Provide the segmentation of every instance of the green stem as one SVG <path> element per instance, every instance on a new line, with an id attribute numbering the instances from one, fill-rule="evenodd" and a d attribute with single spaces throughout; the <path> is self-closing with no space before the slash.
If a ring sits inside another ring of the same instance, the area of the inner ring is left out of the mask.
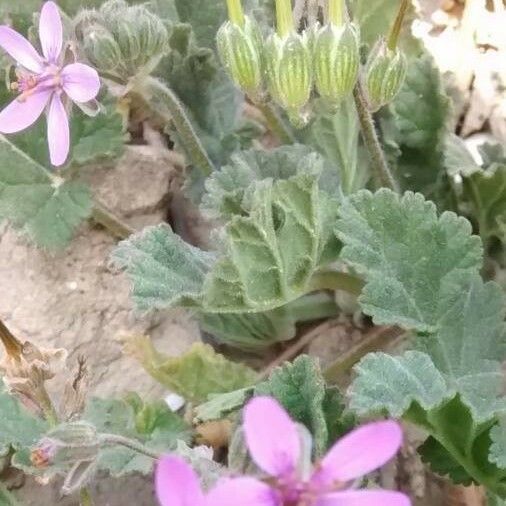
<path id="1" fill-rule="evenodd" d="M 143 88 L 137 91 L 141 93 L 146 101 L 157 114 L 167 123 L 173 123 L 179 136 L 181 142 L 191 164 L 202 171 L 205 176 L 209 176 L 215 169 L 214 165 L 204 147 L 193 127 L 190 121 L 183 105 L 172 89 L 153 77 L 148 77 L 143 84 Z"/>
<path id="2" fill-rule="evenodd" d="M 115 434 L 101 434 L 100 437 L 102 443 L 109 445 L 118 445 L 126 447 L 138 453 L 149 457 L 155 460 L 161 459 L 162 454 L 151 449 L 142 444 L 137 441 Z"/>
<path id="3" fill-rule="evenodd" d="M 43 415 L 45 419 L 52 428 L 57 426 L 59 422 L 57 413 L 46 389 L 43 383 L 37 388 L 38 392 L 36 398 L 42 410 Z"/>
<path id="4" fill-rule="evenodd" d="M 270 129 L 278 138 L 282 144 L 292 144 L 296 143 L 296 138 L 288 125 L 286 125 L 272 103 L 263 103 L 255 104 L 262 113 L 265 118 Z"/>
<path id="5" fill-rule="evenodd" d="M 308 293 L 311 292 L 321 290 L 342 290 L 354 295 L 360 295 L 364 284 L 363 280 L 350 274 L 334 271 L 320 271 L 313 275 L 309 285 Z"/>
<path id="6" fill-rule="evenodd" d="M 388 327 L 384 327 L 379 329 L 375 329 L 369 334 L 365 336 L 363 340 L 350 348 L 324 370 L 324 374 L 326 381 L 330 383 L 337 383 L 339 379 L 349 372 L 354 365 L 361 360 L 362 357 L 371 352 L 383 349 L 387 345 L 397 342 L 405 338 L 409 334 L 399 329 Z"/>
<path id="7" fill-rule="evenodd" d="M 137 231 L 122 221 L 107 209 L 104 205 L 97 201 L 95 201 L 93 206 L 91 218 L 96 222 L 107 229 L 116 237 L 120 239 L 126 239 Z"/>
<path id="8" fill-rule="evenodd" d="M 80 491 L 80 506 L 94 506 L 94 503 L 91 495 L 88 488 L 82 488 Z"/>
<path id="9" fill-rule="evenodd" d="M 344 17 L 343 0 L 329 0 L 329 4 L 328 15 L 329 21 L 336 26 L 342 26 L 344 21 Z"/>
<path id="10" fill-rule="evenodd" d="M 335 317 L 338 313 L 338 309 L 334 297 L 327 293 L 322 292 L 304 296 L 289 304 L 287 308 L 294 316 L 299 323 L 307 322 Z"/>
<path id="11" fill-rule="evenodd" d="M 394 23 L 391 29 L 388 39 L 388 47 L 391 51 L 396 49 L 399 37 L 402 27 L 403 23 L 409 4 L 409 0 L 402 0 L 401 4 Z"/>
<path id="12" fill-rule="evenodd" d="M 353 94 L 361 128 L 362 136 L 367 149 L 369 153 L 375 178 L 381 187 L 386 187 L 398 192 L 400 191 L 398 185 L 391 172 L 378 136 L 370 109 L 364 91 L 360 77 L 354 89 Z"/>
<path id="13" fill-rule="evenodd" d="M 292 9 L 291 0 L 275 0 L 276 6 L 277 30 L 278 35 L 283 38 L 287 35 L 294 30 L 294 23 Z"/>
<path id="14" fill-rule="evenodd" d="M 245 22 L 245 19 L 241 3 L 241 0 L 227 0 L 228 13 L 230 21 L 238 26 L 243 27 Z"/>

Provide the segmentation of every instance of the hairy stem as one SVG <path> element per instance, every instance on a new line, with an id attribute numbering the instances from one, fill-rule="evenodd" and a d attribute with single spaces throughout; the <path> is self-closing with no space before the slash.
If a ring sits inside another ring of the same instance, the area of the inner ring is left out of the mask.
<path id="1" fill-rule="evenodd" d="M 361 79 L 359 79 L 354 89 L 353 94 L 358 115 L 363 139 L 369 153 L 375 178 L 380 186 L 389 188 L 399 193 L 399 187 L 391 172 L 377 133 L 374 122 L 364 91 Z"/>
<path id="2" fill-rule="evenodd" d="M 276 4 L 277 31 L 278 35 L 282 38 L 286 36 L 294 30 L 294 22 L 293 18 L 291 0 L 275 0 Z"/>
<path id="3" fill-rule="evenodd" d="M 397 46 L 398 40 L 402 27 L 403 22 L 409 5 L 409 0 L 402 0 L 401 4 L 394 23 L 391 29 L 388 39 L 388 49 L 395 50 Z"/>
<path id="4" fill-rule="evenodd" d="M 278 137 L 282 144 L 295 144 L 296 139 L 291 129 L 283 120 L 277 111 L 273 103 L 267 103 L 262 103 L 256 104 L 258 108 L 262 113 L 271 132 Z"/>
<path id="5" fill-rule="evenodd" d="M 126 447 L 138 453 L 149 457 L 155 460 L 159 460 L 162 455 L 161 453 L 155 451 L 136 441 L 119 435 L 113 434 L 101 434 L 101 440 L 104 444 L 111 445 L 118 445 Z"/>
<path id="6" fill-rule="evenodd" d="M 337 316 L 338 309 L 333 295 L 323 292 L 304 296 L 289 304 L 288 308 L 299 323 L 307 322 L 329 318 Z"/>
<path id="7" fill-rule="evenodd" d="M 344 0 L 329 0 L 328 17 L 329 21 L 336 26 L 342 26 L 344 19 L 344 13 L 343 4 Z"/>
<path id="8" fill-rule="evenodd" d="M 324 372 L 325 379 L 330 383 L 335 383 L 355 365 L 361 358 L 367 354 L 384 348 L 386 345 L 395 343 L 405 338 L 408 334 L 399 328 L 393 327 L 374 328 L 370 333 L 365 336 L 363 340 L 350 348 L 326 368 Z"/>
<path id="9" fill-rule="evenodd" d="M 173 123 L 182 145 L 191 164 L 202 171 L 205 176 L 209 176 L 215 169 L 214 165 L 204 147 L 191 123 L 183 105 L 172 89 L 153 77 L 149 77 L 143 84 L 142 88 L 137 90 L 151 107 L 155 113 L 159 115 L 167 124 Z"/>
<path id="10" fill-rule="evenodd" d="M 111 212 L 101 203 L 95 200 L 93 207 L 91 218 L 97 223 L 103 226 L 108 230 L 116 237 L 120 239 L 126 239 L 136 231 L 127 224 L 122 221 Z"/>
<path id="11" fill-rule="evenodd" d="M 245 20 L 243 11 L 241 3 L 241 0 L 227 0 L 228 14 L 230 21 L 235 24 L 241 27 L 244 26 Z"/>
<path id="12" fill-rule="evenodd" d="M 312 278 L 310 282 L 310 287 L 308 293 L 313 291 L 324 290 L 342 290 L 354 295 L 359 295 L 361 292 L 364 285 L 363 280 L 350 274 L 336 271 L 332 271 L 321 271 L 316 273 Z"/>

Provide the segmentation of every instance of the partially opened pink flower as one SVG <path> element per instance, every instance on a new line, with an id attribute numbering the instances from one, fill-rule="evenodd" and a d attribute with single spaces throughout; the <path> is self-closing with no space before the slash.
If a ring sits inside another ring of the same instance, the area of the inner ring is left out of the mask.
<path id="1" fill-rule="evenodd" d="M 95 98 L 99 92 L 100 82 L 97 72 L 89 66 L 79 63 L 72 63 L 64 66 L 62 61 L 63 33 L 61 18 L 57 5 L 49 0 L 42 7 L 39 25 L 39 34 L 43 55 L 40 55 L 28 40 L 8 26 L 0 26 L 0 45 L 19 65 L 17 70 L 18 80 L 13 87 L 20 92 L 19 96 L 0 113 L 0 133 L 8 134 L 24 130 L 35 122 L 45 109 L 47 113 L 47 133 L 51 164 L 57 166 L 64 164 L 69 152 L 69 122 L 64 100 L 65 96 L 78 103 L 85 103 Z"/>
<path id="2" fill-rule="evenodd" d="M 273 399 L 268 397 L 255 397 L 246 407 L 244 413 L 244 427 L 247 445 L 254 461 L 269 477 L 267 481 L 247 477 L 222 480 L 206 496 L 202 493 L 197 477 L 188 465 L 176 458 L 168 457 L 162 460 L 157 469 L 156 486 L 161 506 L 230 506 L 238 504 L 247 506 L 411 506 L 408 496 L 398 492 L 382 490 L 359 490 L 353 488 L 358 479 L 385 464 L 397 453 L 402 441 L 402 431 L 397 423 L 390 421 L 373 423 L 360 427 L 337 442 L 322 460 L 316 464 L 308 476 L 302 476 L 298 468 L 301 454 L 301 440 L 297 426 L 282 407 Z"/>

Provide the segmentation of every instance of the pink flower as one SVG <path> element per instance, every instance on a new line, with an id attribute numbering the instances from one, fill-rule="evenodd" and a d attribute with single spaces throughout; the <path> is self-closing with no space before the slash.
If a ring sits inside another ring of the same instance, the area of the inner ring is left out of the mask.
<path id="1" fill-rule="evenodd" d="M 402 433 L 399 425 L 391 421 L 373 423 L 360 427 L 337 442 L 306 477 L 298 469 L 302 449 L 299 431 L 287 413 L 274 399 L 267 397 L 255 397 L 246 407 L 244 413 L 244 427 L 247 445 L 254 462 L 269 476 L 268 483 L 249 477 L 224 479 L 206 495 L 202 493 L 197 477 L 191 468 L 183 461 L 173 457 L 165 457 L 158 465 L 156 476 L 156 488 L 161 506 L 230 506 L 238 504 L 246 506 L 410 506 L 410 499 L 402 493 L 383 490 L 357 490 L 352 487 L 356 480 L 385 464 L 397 453 L 402 441 Z"/>
<path id="2" fill-rule="evenodd" d="M 42 7 L 39 26 L 39 34 L 43 55 L 40 55 L 28 40 L 20 34 L 7 26 L 0 26 L 0 46 L 18 62 L 18 82 L 12 84 L 21 94 L 0 113 L 0 133 L 8 134 L 24 130 L 35 122 L 46 108 L 47 114 L 47 134 L 51 163 L 56 166 L 63 165 L 69 153 L 69 121 L 64 102 L 64 94 L 76 103 L 85 103 L 97 97 L 100 86 L 99 76 L 93 68 L 80 63 L 62 64 L 63 32 L 61 18 L 57 5 L 49 0 Z"/>

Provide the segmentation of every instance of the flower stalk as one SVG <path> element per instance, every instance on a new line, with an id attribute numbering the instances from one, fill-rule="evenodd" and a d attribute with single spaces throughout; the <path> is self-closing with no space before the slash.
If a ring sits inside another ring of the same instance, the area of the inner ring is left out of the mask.
<path id="1" fill-rule="evenodd" d="M 285 124 L 272 102 L 261 102 L 256 105 L 263 115 L 268 127 L 274 135 L 276 135 L 279 141 L 283 144 L 293 144 L 297 142 L 293 133 L 289 126 Z"/>
<path id="2" fill-rule="evenodd" d="M 361 128 L 362 136 L 370 157 L 373 174 L 379 186 L 389 188 L 398 193 L 400 190 L 396 180 L 391 172 L 378 136 L 373 118 L 363 87 L 361 79 L 359 78 L 353 93 L 355 103 Z"/>
<path id="3" fill-rule="evenodd" d="M 102 443 L 106 445 L 116 445 L 123 446 L 132 450 L 140 454 L 144 455 L 158 461 L 162 457 L 161 453 L 155 451 L 136 441 L 117 434 L 101 434 L 100 437 Z"/>
<path id="4" fill-rule="evenodd" d="M 388 48 L 393 51 L 397 48 L 398 41 L 399 37 L 402 27 L 405 16 L 409 5 L 409 0 L 402 0 L 400 7 L 393 25 L 390 32 L 388 39 Z"/>
<path id="5" fill-rule="evenodd" d="M 276 0 L 276 9 L 277 29 L 277 33 L 279 37 L 283 38 L 289 35 L 294 29 L 294 23 L 292 9 L 291 0 Z"/>

